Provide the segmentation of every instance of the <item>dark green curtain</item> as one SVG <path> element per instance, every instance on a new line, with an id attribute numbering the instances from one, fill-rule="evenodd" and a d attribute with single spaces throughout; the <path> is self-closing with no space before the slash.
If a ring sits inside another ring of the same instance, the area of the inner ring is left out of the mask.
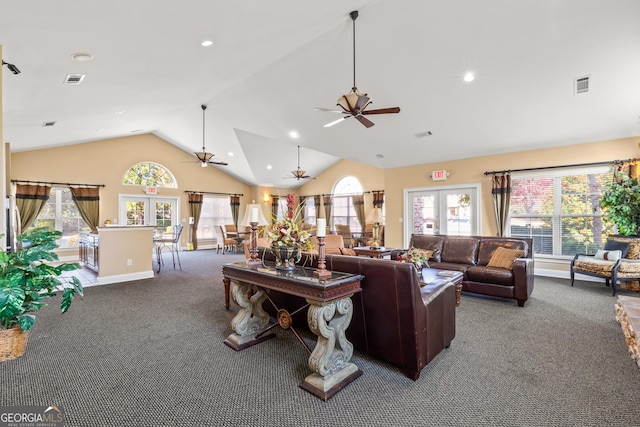
<path id="1" fill-rule="evenodd" d="M 233 224 L 237 227 L 238 220 L 239 214 L 240 201 L 240 197 L 236 195 L 230 195 L 230 203 L 232 216 Z"/>
<path id="2" fill-rule="evenodd" d="M 494 205 L 494 210 L 498 231 L 497 236 L 506 236 L 506 231 L 510 205 L 511 179 L 510 174 L 505 174 L 499 175 L 497 174 L 492 176 L 492 194 Z"/>
<path id="3" fill-rule="evenodd" d="M 384 203 L 384 191 L 374 191 L 372 192 L 373 196 L 373 207 L 376 208 L 382 208 Z"/>
<path id="4" fill-rule="evenodd" d="M 333 197 L 330 195 L 325 195 L 323 198 L 325 214 L 326 221 L 327 225 L 327 229 L 331 230 L 332 229 L 331 224 L 331 219 L 332 203 Z"/>
<path id="5" fill-rule="evenodd" d="M 76 205 L 82 218 L 90 227 L 92 232 L 96 232 L 99 221 L 99 187 L 68 187 L 72 195 L 72 199 Z"/>
<path id="6" fill-rule="evenodd" d="M 366 215 L 365 217 L 364 195 L 352 195 L 352 201 L 356 215 L 360 224 L 362 230 L 364 231 L 365 225 L 365 221 Z"/>
<path id="7" fill-rule="evenodd" d="M 16 204 L 19 216 L 19 224 L 18 235 L 31 226 L 46 203 L 49 197 L 51 187 L 43 185 L 17 184 L 16 191 Z"/>
<path id="8" fill-rule="evenodd" d="M 188 193 L 188 200 L 190 211 L 190 216 L 194 218 L 194 222 L 190 225 L 191 229 L 190 236 L 194 251 L 198 246 L 197 234 L 197 230 L 202 208 L 203 200 L 203 194 L 195 193 Z"/>
<path id="9" fill-rule="evenodd" d="M 279 196 L 275 195 L 272 195 L 271 216 L 272 214 L 272 223 L 276 223 L 277 222 L 277 218 L 279 206 Z"/>

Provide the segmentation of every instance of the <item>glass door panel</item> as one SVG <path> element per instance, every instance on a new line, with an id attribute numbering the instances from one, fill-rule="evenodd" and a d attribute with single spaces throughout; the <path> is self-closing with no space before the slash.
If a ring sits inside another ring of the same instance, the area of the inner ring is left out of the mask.
<path id="1" fill-rule="evenodd" d="M 179 223 L 177 208 L 177 198 L 141 197 L 125 196 L 121 196 L 120 201 L 120 223 L 128 225 L 150 225 L 165 229 L 171 226 Z"/>
<path id="2" fill-rule="evenodd" d="M 411 203 L 413 214 L 411 224 L 411 234 L 439 234 L 439 223 L 437 211 L 438 201 L 437 192 L 422 192 L 413 194 Z"/>

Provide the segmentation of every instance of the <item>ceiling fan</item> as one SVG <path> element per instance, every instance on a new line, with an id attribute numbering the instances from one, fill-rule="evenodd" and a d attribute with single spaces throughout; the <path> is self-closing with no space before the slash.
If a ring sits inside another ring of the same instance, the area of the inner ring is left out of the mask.
<path id="1" fill-rule="evenodd" d="M 354 117 L 367 128 L 371 127 L 375 124 L 365 117 L 367 115 L 379 114 L 400 113 L 400 108 L 396 107 L 369 110 L 365 110 L 372 102 L 366 93 L 359 93 L 355 81 L 356 70 L 355 63 L 355 22 L 358 16 L 358 11 L 352 11 L 349 15 L 353 22 L 353 86 L 350 92 L 338 98 L 337 105 L 342 108 L 342 111 L 322 108 L 315 108 L 316 111 L 323 111 L 335 113 L 344 115 L 341 118 L 326 124 L 324 127 L 330 127 L 350 117 Z"/>
<path id="2" fill-rule="evenodd" d="M 293 171 L 291 171 L 292 177 L 285 177 L 288 178 L 295 178 L 296 180 L 305 179 L 315 179 L 315 178 L 308 175 L 306 175 L 306 171 L 300 169 L 300 146 L 297 146 L 298 150 L 298 165 L 297 170 Z"/>
<path id="3" fill-rule="evenodd" d="M 229 164 L 221 161 L 214 161 L 210 160 L 214 157 L 214 154 L 207 152 L 205 148 L 205 111 L 207 107 L 206 105 L 201 105 L 203 113 L 203 144 L 202 151 L 194 153 L 200 162 L 202 167 L 206 167 L 210 164 L 225 166 Z"/>

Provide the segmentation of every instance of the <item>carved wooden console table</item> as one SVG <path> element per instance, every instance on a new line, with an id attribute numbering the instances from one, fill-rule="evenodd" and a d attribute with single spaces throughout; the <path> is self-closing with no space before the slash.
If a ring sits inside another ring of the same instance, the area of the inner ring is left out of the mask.
<path id="1" fill-rule="evenodd" d="M 269 266 L 248 267 L 245 262 L 223 265 L 224 284 L 227 289 L 231 284 L 231 294 L 235 302 L 241 307 L 238 313 L 231 321 L 232 332 L 223 343 L 238 351 L 271 338 L 269 316 L 262 308 L 262 304 L 268 297 L 266 290 L 275 290 L 305 298 L 309 305 L 307 318 L 310 330 L 317 335 L 317 342 L 308 360 L 308 366 L 314 372 L 305 378 L 300 387 L 324 400 L 328 399 L 362 374 L 356 365 L 350 362 L 354 346 L 346 339 L 345 332 L 351 321 L 353 310 L 351 295 L 361 291 L 360 282 L 364 277 L 360 275 L 336 272 L 332 272 L 331 277 L 321 278 L 314 274 L 315 269 L 299 267 L 293 272 L 283 272 Z M 283 309 L 278 312 L 278 323 L 284 328 L 289 327 L 290 315 Z"/>
<path id="2" fill-rule="evenodd" d="M 616 311 L 616 321 L 621 325 L 630 354 L 635 363 L 640 367 L 640 298 L 627 296 L 619 296 L 615 307 Z"/>

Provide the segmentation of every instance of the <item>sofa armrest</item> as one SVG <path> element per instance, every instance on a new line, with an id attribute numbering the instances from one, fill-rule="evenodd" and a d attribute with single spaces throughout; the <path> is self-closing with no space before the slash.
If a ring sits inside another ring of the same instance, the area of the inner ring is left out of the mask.
<path id="1" fill-rule="evenodd" d="M 520 306 L 524 306 L 524 303 L 532 293 L 534 284 L 534 260 L 530 258 L 518 258 L 514 260 L 513 267 L 514 291 L 514 295 Z"/>
<path id="2" fill-rule="evenodd" d="M 397 260 L 398 256 L 406 252 L 409 249 L 394 249 L 391 251 L 390 258 L 392 260 Z"/>

